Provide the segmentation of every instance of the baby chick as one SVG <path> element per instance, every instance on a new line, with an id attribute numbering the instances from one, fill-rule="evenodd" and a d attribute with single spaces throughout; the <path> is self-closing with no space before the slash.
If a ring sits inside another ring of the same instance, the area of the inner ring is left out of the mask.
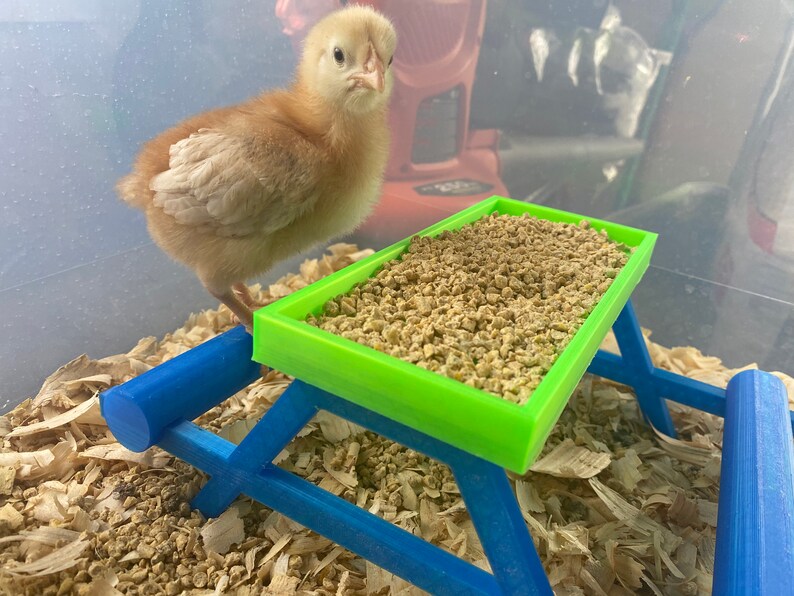
<path id="1" fill-rule="evenodd" d="M 388 151 L 387 105 L 392 86 L 391 63 L 396 46 L 396 32 L 387 18 L 369 7 L 351 6 L 325 16 L 308 34 L 293 83 L 288 89 L 269 92 L 235 106 L 213 110 L 191 117 L 146 143 L 137 158 L 132 173 L 118 181 L 117 190 L 126 202 L 144 211 L 152 238 L 169 256 L 191 268 L 210 293 L 227 305 L 250 332 L 255 303 L 244 281 L 269 270 L 276 263 L 316 244 L 353 231 L 369 213 L 378 198 Z"/>

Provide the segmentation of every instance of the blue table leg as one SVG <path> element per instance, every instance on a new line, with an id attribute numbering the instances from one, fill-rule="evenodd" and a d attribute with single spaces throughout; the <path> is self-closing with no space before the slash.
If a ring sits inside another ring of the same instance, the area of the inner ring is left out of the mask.
<path id="1" fill-rule="evenodd" d="M 649 380 L 655 385 L 655 393 L 669 400 L 713 414 L 725 418 L 726 406 L 726 390 L 718 387 L 658 368 L 654 368 Z M 588 372 L 632 387 L 636 382 L 637 371 L 627 366 L 622 357 L 600 349 L 588 368 Z M 787 414 L 794 430 L 794 410 Z"/>
<path id="2" fill-rule="evenodd" d="M 231 454 L 226 464 L 228 468 L 237 470 L 249 476 L 257 474 L 265 465 L 270 463 L 312 418 L 318 410 L 310 401 L 303 398 L 291 385 L 271 407 Z M 243 490 L 242 482 L 232 482 L 227 475 L 218 475 L 211 478 L 193 500 L 192 505 L 208 517 L 217 517 L 232 503 Z"/>
<path id="3" fill-rule="evenodd" d="M 625 383 L 633 387 L 643 414 L 656 429 L 672 437 L 676 437 L 676 431 L 659 385 L 654 377 L 656 369 L 653 365 L 631 302 L 628 301 L 615 322 L 613 329 L 621 354 L 620 356 L 603 357 L 605 353 L 599 352 L 589 368 L 589 372 Z"/>
<path id="4" fill-rule="evenodd" d="M 633 387 L 643 414 L 658 430 L 672 437 L 677 436 L 665 400 L 674 401 L 724 418 L 726 410 L 726 391 L 721 388 L 677 374 L 653 366 L 634 310 L 629 300 L 613 327 L 622 355 L 599 350 L 588 368 L 588 372 Z M 794 411 L 787 413 L 794 430 Z"/>
<path id="5" fill-rule="evenodd" d="M 654 427 L 672 437 L 676 437 L 676 432 L 666 404 L 653 379 L 654 367 L 647 349 L 643 335 L 634 310 L 631 301 L 628 301 L 615 323 L 614 330 L 623 360 L 627 367 L 635 372 L 634 388 L 641 410 Z"/>
<path id="6" fill-rule="evenodd" d="M 504 470 L 495 465 L 484 462 L 471 466 L 473 462 L 464 460 L 450 463 L 461 493 L 495 577 L 504 594 L 553 595 L 546 574 L 520 511 L 516 505 L 516 499 Z"/>

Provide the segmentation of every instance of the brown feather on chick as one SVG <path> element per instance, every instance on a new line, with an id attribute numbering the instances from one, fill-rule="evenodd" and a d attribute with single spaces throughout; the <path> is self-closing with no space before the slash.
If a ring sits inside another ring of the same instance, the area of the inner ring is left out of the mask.
<path id="1" fill-rule="evenodd" d="M 144 211 L 151 238 L 171 257 L 191 268 L 210 293 L 227 305 L 250 332 L 254 304 L 243 282 L 270 269 L 275 263 L 321 242 L 351 232 L 365 219 L 378 199 L 389 143 L 387 106 L 393 82 L 389 66 L 396 47 L 396 32 L 387 18 L 369 7 L 351 6 L 324 17 L 308 34 L 294 81 L 288 89 L 269 92 L 238 105 L 204 112 L 180 123 L 145 144 L 130 174 L 121 179 L 116 187 L 124 201 Z"/>

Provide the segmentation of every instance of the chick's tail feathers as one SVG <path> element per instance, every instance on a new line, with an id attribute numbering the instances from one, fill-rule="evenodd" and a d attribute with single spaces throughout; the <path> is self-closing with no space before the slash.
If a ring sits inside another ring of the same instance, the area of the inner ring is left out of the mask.
<path id="1" fill-rule="evenodd" d="M 145 205 L 145 195 L 141 190 L 141 186 L 139 178 L 137 174 L 133 172 L 121 178 L 116 185 L 116 190 L 119 196 L 129 205 L 136 208 L 143 209 Z"/>

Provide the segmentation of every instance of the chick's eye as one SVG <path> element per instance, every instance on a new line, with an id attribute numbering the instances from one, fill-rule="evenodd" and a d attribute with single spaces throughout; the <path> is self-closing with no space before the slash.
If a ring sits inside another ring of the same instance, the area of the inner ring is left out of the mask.
<path id="1" fill-rule="evenodd" d="M 341 48 L 335 47 L 333 50 L 333 56 L 336 63 L 341 66 L 344 62 L 345 58 L 344 53 Z"/>
<path id="2" fill-rule="evenodd" d="M 393 61 L 393 55 L 389 60 L 387 66 L 391 66 Z"/>

